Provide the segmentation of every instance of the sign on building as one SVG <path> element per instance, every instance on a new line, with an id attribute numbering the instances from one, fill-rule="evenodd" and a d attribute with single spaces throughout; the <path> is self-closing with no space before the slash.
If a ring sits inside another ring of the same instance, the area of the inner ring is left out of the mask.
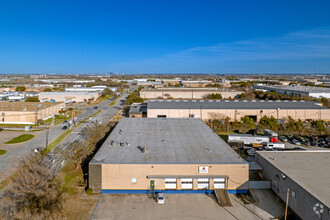
<path id="1" fill-rule="evenodd" d="M 199 173 L 208 173 L 208 167 L 204 166 L 200 166 L 199 169 Z"/>

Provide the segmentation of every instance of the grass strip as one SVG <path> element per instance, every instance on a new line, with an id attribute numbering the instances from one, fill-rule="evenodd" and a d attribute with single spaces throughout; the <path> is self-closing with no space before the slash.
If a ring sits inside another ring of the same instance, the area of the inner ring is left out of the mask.
<path id="1" fill-rule="evenodd" d="M 74 129 L 70 130 L 67 130 L 59 136 L 46 147 L 48 148 L 44 148 L 41 152 L 42 155 L 46 155 L 47 154 L 62 141 L 65 137 L 71 133 Z"/>
<path id="2" fill-rule="evenodd" d="M 34 135 L 30 134 L 25 134 L 21 135 L 12 139 L 12 140 L 6 142 L 5 144 L 13 144 L 18 143 L 25 142 L 35 137 Z"/>
<path id="3" fill-rule="evenodd" d="M 7 151 L 2 149 L 0 149 L 0 155 L 4 155 Z"/>

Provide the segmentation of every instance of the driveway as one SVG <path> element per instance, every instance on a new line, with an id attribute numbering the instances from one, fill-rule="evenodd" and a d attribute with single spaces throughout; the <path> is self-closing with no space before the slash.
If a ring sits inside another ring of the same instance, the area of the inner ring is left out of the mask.
<path id="1" fill-rule="evenodd" d="M 213 196 L 202 194 L 166 194 L 166 201 L 164 205 L 157 204 L 154 199 L 150 198 L 146 195 L 130 194 L 103 194 L 97 207 L 92 219 L 132 219 L 137 220 L 141 219 L 145 220 L 152 219 L 172 219 L 170 220 L 181 219 L 206 219 L 204 220 L 218 219 L 235 220 L 240 219 L 249 220 L 260 219 L 260 218 L 235 200 L 232 199 L 233 207 L 220 207 L 214 200 Z"/>

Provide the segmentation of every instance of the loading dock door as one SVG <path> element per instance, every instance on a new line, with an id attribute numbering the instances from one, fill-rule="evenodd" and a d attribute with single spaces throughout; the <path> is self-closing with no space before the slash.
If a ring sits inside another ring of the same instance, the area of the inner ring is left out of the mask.
<path id="1" fill-rule="evenodd" d="M 165 189 L 176 189 L 177 187 L 177 182 L 176 178 L 165 178 Z"/>
<path id="2" fill-rule="evenodd" d="M 209 189 L 209 179 L 207 178 L 198 178 L 198 189 Z"/>
<path id="3" fill-rule="evenodd" d="M 225 178 L 214 178 L 214 189 L 225 189 Z"/>
<path id="4" fill-rule="evenodd" d="M 193 182 L 192 178 L 181 178 L 181 188 L 183 189 L 192 190 L 193 188 Z"/>

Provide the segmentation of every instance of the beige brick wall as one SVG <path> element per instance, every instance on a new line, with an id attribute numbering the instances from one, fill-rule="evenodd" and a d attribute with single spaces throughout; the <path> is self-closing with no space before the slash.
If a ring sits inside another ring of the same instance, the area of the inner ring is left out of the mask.
<path id="1" fill-rule="evenodd" d="M 312 110 L 300 110 L 302 109 L 294 110 L 288 110 L 264 109 L 262 114 L 260 113 L 260 109 L 251 110 L 237 109 L 239 110 L 231 109 L 222 109 L 216 110 L 218 109 L 148 109 L 148 118 L 155 118 L 159 115 L 165 115 L 169 118 L 188 118 L 190 114 L 194 114 L 196 118 L 201 118 L 204 120 L 210 119 L 210 113 L 220 113 L 225 117 L 229 117 L 232 121 L 236 120 L 240 120 L 241 117 L 247 116 L 257 116 L 258 122 L 262 116 L 268 116 L 268 117 L 272 116 L 279 119 L 283 118 L 287 118 L 289 116 L 296 120 L 300 118 L 302 120 L 310 119 L 315 120 L 321 120 L 330 121 L 330 109 Z"/>
<path id="2" fill-rule="evenodd" d="M 190 164 L 149 164 L 102 164 L 102 189 L 121 189 L 123 190 L 128 189 L 143 190 L 149 189 L 150 181 L 146 176 L 155 175 L 203 175 L 206 179 L 208 175 L 226 175 L 229 177 L 227 183 L 227 189 L 247 189 L 248 185 L 249 175 L 248 164 L 214 164 L 204 165 Z M 165 184 L 164 179 L 155 179 L 155 188 L 160 190 L 165 189 Z M 208 174 L 198 174 L 198 166 L 209 166 Z M 132 184 L 132 178 L 136 178 L 137 182 Z"/>

